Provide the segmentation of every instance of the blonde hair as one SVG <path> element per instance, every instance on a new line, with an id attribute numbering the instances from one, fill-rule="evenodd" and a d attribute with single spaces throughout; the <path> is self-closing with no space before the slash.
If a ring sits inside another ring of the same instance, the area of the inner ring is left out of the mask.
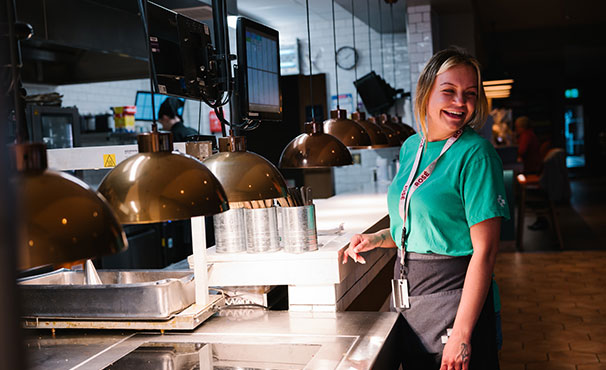
<path id="1" fill-rule="evenodd" d="M 415 94 L 414 109 L 415 116 L 420 124 L 424 136 L 427 137 L 427 108 L 430 94 L 437 76 L 438 75 L 455 66 L 465 65 L 473 67 L 477 71 L 478 93 L 475 110 L 467 124 L 474 128 L 481 128 L 487 119 L 488 113 L 488 104 L 482 82 L 479 62 L 472 56 L 460 48 L 452 47 L 435 53 L 428 62 L 419 77 Z"/>

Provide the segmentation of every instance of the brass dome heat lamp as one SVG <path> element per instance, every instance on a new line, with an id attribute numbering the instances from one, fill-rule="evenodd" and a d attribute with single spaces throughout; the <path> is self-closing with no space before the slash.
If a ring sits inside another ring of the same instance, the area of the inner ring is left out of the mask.
<path id="1" fill-rule="evenodd" d="M 330 119 L 323 121 L 323 127 L 325 132 L 336 137 L 344 144 L 348 147 L 354 149 L 368 149 L 372 144 L 370 137 L 364 128 L 356 122 L 347 118 L 347 112 L 345 109 L 341 109 L 337 103 L 337 109 L 330 112 Z"/>
<path id="2" fill-rule="evenodd" d="M 17 132 L 16 144 L 9 145 L 10 164 L 12 168 L 10 182 L 17 197 L 18 212 L 17 217 L 17 248 L 18 252 L 17 269 L 25 270 L 41 266 L 75 261 L 119 252 L 127 249 L 127 240 L 120 224 L 107 202 L 86 184 L 75 177 L 48 169 L 46 146 L 41 143 L 30 143 L 24 111 L 24 98 L 20 80 L 19 39 L 28 39 L 34 34 L 30 25 L 20 24 L 18 29 L 15 21 L 14 2 L 9 1 L 8 21 L 10 49 L 11 87 L 14 100 L 14 114 Z"/>
<path id="3" fill-rule="evenodd" d="M 388 137 L 384 129 L 375 123 L 370 121 L 366 119 L 366 113 L 357 111 L 352 113 L 351 118 L 366 130 L 371 139 L 372 144 L 372 148 L 382 148 L 387 147 L 394 146 Z"/>
<path id="4" fill-rule="evenodd" d="M 121 252 L 127 248 L 127 239 L 116 216 L 105 199 L 80 180 L 70 175 L 47 169 L 46 145 L 39 143 L 19 143 L 11 146 L 9 150 L 16 173 L 11 180 L 17 194 L 20 207 L 18 262 L 18 268 L 22 270 L 50 264 L 57 264 L 91 258 Z"/>
<path id="5" fill-rule="evenodd" d="M 391 120 L 392 124 L 399 126 L 400 128 L 408 137 L 413 135 L 417 132 L 410 126 L 402 121 L 402 117 L 400 115 L 396 115 L 392 117 L 391 116 Z"/>
<path id="6" fill-rule="evenodd" d="M 395 133 L 398 140 L 402 143 L 408 138 L 408 134 L 403 128 L 403 127 L 393 122 L 391 115 L 384 113 L 375 118 L 380 123 L 381 127 L 388 127 L 392 129 Z"/>
<path id="7" fill-rule="evenodd" d="M 106 175 L 98 189 L 101 194 L 107 199 L 123 224 L 141 224 L 188 219 L 194 217 L 211 215 L 225 211 L 229 208 L 225 191 L 213 173 L 194 157 L 173 151 L 172 133 L 157 131 L 157 126 L 153 125 L 151 132 L 137 135 L 139 153 L 121 162 Z"/>
<path id="8" fill-rule="evenodd" d="M 380 117 L 375 117 L 371 116 L 367 118 L 367 121 L 380 127 L 380 128 L 385 134 L 387 138 L 389 146 L 395 146 L 399 147 L 401 144 L 399 133 L 399 131 L 391 127 L 392 126 L 383 125 L 380 120 Z"/>
<path id="9" fill-rule="evenodd" d="M 306 0 L 307 29 L 308 35 L 308 44 L 310 92 L 310 100 L 312 120 L 304 124 L 304 133 L 296 137 L 285 147 L 280 156 L 279 165 L 280 168 L 324 168 L 338 166 L 344 166 L 353 164 L 353 159 L 348 149 L 337 137 L 322 132 L 322 125 L 316 122 L 315 117 L 313 101 L 313 76 L 311 54 L 311 42 L 309 18 L 309 0 Z"/>
<path id="10" fill-rule="evenodd" d="M 223 186 L 230 202 L 242 202 L 287 197 L 286 181 L 274 165 L 261 156 L 246 150 L 246 138 L 242 136 L 230 136 L 219 138 L 219 153 L 212 155 L 203 162 L 216 177 Z"/>
<path id="11" fill-rule="evenodd" d="M 332 10 L 333 40 L 335 60 L 335 75 L 337 102 L 337 109 L 330 112 L 330 119 L 323 122 L 324 132 L 339 138 L 338 139 L 348 147 L 356 149 L 365 149 L 370 147 L 372 143 L 369 135 L 363 127 L 354 121 L 347 118 L 347 110 L 340 109 L 338 85 L 337 49 L 336 44 L 335 13 L 334 4 L 334 0 L 332 0 Z"/>
<path id="12" fill-rule="evenodd" d="M 334 136 L 321 132 L 321 125 L 314 121 L 305 123 L 305 133 L 298 136 L 289 143 L 282 152 L 280 159 L 280 168 L 322 168 L 340 166 L 344 166 L 353 164 L 353 159 L 349 151 L 345 145 Z"/>

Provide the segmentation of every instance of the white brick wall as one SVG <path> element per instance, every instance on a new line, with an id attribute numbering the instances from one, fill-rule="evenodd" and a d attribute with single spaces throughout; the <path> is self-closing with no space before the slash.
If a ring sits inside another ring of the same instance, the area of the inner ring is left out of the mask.
<path id="1" fill-rule="evenodd" d="M 430 5 L 407 6 L 407 18 L 408 22 L 407 27 L 408 32 L 407 35 L 408 45 L 410 54 L 409 59 L 409 65 L 410 81 L 414 98 L 414 92 L 418 78 L 424 67 L 435 51 L 434 49 L 432 33 L 432 11 Z M 415 121 L 413 127 L 418 131 L 421 129 Z"/>
<path id="2" fill-rule="evenodd" d="M 356 164 L 349 166 L 333 168 L 335 194 L 350 193 L 371 192 L 375 190 L 386 192 L 388 187 L 396 173 L 396 164 L 398 163 L 400 147 L 392 147 L 373 150 L 351 150 L 352 155 L 360 155 L 360 164 Z M 373 178 L 377 172 L 377 181 Z M 383 167 L 377 167 L 382 163 Z"/>

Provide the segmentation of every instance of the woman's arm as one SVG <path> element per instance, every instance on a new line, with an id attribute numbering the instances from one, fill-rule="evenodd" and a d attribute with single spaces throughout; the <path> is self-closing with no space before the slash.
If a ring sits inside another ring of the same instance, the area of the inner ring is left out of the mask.
<path id="1" fill-rule="evenodd" d="M 452 332 L 444 349 L 442 360 L 441 370 L 456 369 L 468 370 L 471 348 L 470 343 L 472 332 L 485 302 L 490 286 L 498 248 L 501 218 L 497 217 L 486 220 L 470 227 L 470 233 L 474 251 L 467 270 L 461 300 L 457 312 Z"/>
<path id="2" fill-rule="evenodd" d="M 356 262 L 364 264 L 366 260 L 358 254 L 370 250 L 377 248 L 394 248 L 396 245 L 391 236 L 389 228 L 370 234 L 355 234 L 351 239 L 348 247 L 343 254 L 342 264 L 346 264 L 349 256 Z"/>

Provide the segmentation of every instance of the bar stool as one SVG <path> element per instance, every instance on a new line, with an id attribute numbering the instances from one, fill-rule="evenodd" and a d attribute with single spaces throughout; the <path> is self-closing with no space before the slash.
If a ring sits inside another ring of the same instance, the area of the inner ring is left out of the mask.
<path id="1" fill-rule="evenodd" d="M 564 250 L 564 245 L 561 233 L 560 225 L 557 216 L 554 203 L 550 198 L 545 190 L 541 189 L 539 175 L 532 174 L 528 175 L 519 174 L 516 178 L 518 184 L 519 192 L 518 222 L 516 240 L 516 247 L 518 251 L 523 251 L 523 243 L 524 225 L 527 196 L 527 191 L 532 191 L 538 195 L 538 200 L 541 205 L 537 210 L 537 213 L 547 212 L 549 216 L 551 224 L 556 234 L 560 250 Z"/>

